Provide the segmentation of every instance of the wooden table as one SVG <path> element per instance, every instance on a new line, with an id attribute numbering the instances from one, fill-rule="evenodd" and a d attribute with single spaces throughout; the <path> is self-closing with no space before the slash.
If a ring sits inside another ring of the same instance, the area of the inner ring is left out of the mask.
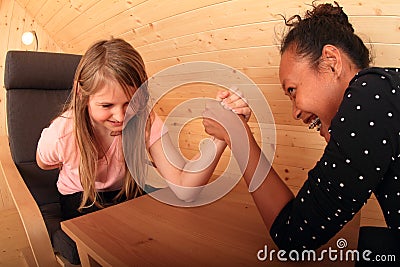
<path id="1" fill-rule="evenodd" d="M 244 183 L 241 181 L 231 192 L 221 199 L 208 205 L 194 208 L 182 208 L 166 205 L 148 196 L 138 198 L 83 216 L 62 222 L 62 228 L 77 244 L 81 260 L 83 266 L 216 266 L 354 266 L 354 262 L 333 262 L 327 259 L 323 262 L 282 262 L 277 259 L 275 253 L 273 261 L 261 261 L 257 258 L 257 254 L 267 244 L 268 250 L 277 249 L 272 240 Z M 349 223 L 327 244 L 319 250 L 329 247 L 337 249 L 336 242 L 339 237 L 345 238 L 348 243 L 347 249 L 356 249 L 358 236 L 359 222 L 359 214 Z"/>

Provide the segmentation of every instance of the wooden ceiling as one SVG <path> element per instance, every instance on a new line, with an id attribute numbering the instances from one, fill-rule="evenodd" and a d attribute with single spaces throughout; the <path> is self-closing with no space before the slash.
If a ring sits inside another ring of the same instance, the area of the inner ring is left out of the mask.
<path id="1" fill-rule="evenodd" d="M 253 0 L 16 0 L 54 40 L 65 52 L 75 52 L 84 51 L 90 43 L 100 38 L 121 37 L 132 42 L 137 46 L 145 45 L 177 36 L 231 26 L 273 20 L 281 20 L 280 14 L 294 14 L 303 13 L 305 8 L 310 6 L 305 1 Z M 343 0 L 339 2 L 344 5 L 350 16 L 366 15 L 387 16 L 398 16 L 399 5 L 394 0 L 384 1 L 353 1 Z"/>
<path id="2" fill-rule="evenodd" d="M 124 1 L 110 0 L 17 0 L 36 21 L 54 40 L 65 52 L 82 52 L 95 40 L 112 36 L 117 37 L 121 37 L 135 43 L 136 46 L 144 45 L 164 38 L 158 33 L 160 29 L 156 29 L 160 21 L 163 21 L 162 26 L 175 26 L 173 30 L 179 29 L 179 25 L 171 25 L 171 17 L 187 12 L 194 12 L 200 9 L 228 1 L 220 0 L 208 0 L 194 1 L 170 0 L 166 1 L 152 0 L 128 0 Z M 197 23 L 189 18 L 185 21 L 180 21 L 180 26 L 187 26 L 187 23 Z"/>
<path id="3" fill-rule="evenodd" d="M 309 7 L 308 1 L 254 0 L 16 0 L 34 20 L 64 52 L 81 54 L 95 41 L 113 36 L 125 39 L 138 49 L 148 66 L 148 71 L 153 72 L 178 63 L 193 60 L 206 60 L 217 61 L 237 67 L 276 67 L 279 62 L 277 32 L 284 27 L 281 14 L 288 16 L 295 14 L 303 14 Z M 388 31 L 399 34 L 399 13 L 400 5 L 397 0 L 356 1 L 348 0 L 341 0 L 340 3 L 345 9 L 357 29 L 362 29 L 361 36 L 369 36 L 368 41 L 377 43 L 376 50 L 383 62 L 398 66 L 398 57 L 393 63 L 389 51 L 387 44 L 398 43 L 392 34 L 387 34 Z M 386 25 L 385 31 L 382 31 L 382 25 Z M 370 23 L 373 18 L 376 23 Z"/>

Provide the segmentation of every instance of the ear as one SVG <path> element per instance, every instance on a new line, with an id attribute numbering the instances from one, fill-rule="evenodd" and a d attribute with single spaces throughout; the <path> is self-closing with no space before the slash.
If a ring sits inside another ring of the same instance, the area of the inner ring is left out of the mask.
<path id="1" fill-rule="evenodd" d="M 338 76 L 340 76 L 340 75 L 342 71 L 342 61 L 341 52 L 336 46 L 328 44 L 323 47 L 322 52 L 321 58 L 324 63 L 324 65 L 328 68 Z"/>

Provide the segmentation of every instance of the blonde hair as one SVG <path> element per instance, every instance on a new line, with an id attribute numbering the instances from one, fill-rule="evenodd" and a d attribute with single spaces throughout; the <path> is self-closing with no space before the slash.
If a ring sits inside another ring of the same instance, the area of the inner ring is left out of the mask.
<path id="1" fill-rule="evenodd" d="M 82 210 L 89 201 L 91 206 L 103 207 L 98 198 L 98 194 L 95 187 L 95 182 L 97 171 L 97 164 L 99 153 L 105 151 L 99 151 L 102 147 L 94 135 L 94 131 L 88 111 L 89 97 L 94 94 L 106 83 L 111 80 L 119 83 L 130 100 L 134 93 L 133 88 L 141 92 L 143 101 L 139 102 L 140 107 L 131 107 L 138 111 L 136 115 L 130 119 L 125 128 L 129 131 L 136 129 L 135 134 L 128 135 L 133 138 L 130 143 L 133 148 L 129 148 L 128 159 L 133 173 L 131 174 L 126 166 L 126 173 L 123 186 L 116 198 L 120 198 L 124 196 L 128 199 L 133 198 L 142 192 L 136 181 L 143 181 L 146 173 L 146 166 L 145 162 L 146 156 L 145 133 L 150 127 L 146 122 L 149 113 L 148 102 L 149 95 L 146 85 L 147 76 L 144 63 L 139 53 L 128 43 L 121 39 L 101 40 L 92 45 L 83 56 L 76 70 L 74 81 L 74 86 L 71 99 L 67 108 L 72 111 L 74 122 L 74 127 L 76 142 L 81 156 L 80 159 L 79 174 L 83 190 L 82 200 L 78 210 Z"/>

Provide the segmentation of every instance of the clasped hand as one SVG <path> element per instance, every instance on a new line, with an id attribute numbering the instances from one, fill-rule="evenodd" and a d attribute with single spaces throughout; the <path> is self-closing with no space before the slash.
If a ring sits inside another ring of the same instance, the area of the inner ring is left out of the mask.
<path id="1" fill-rule="evenodd" d="M 238 129 L 243 128 L 243 123 L 246 123 L 249 119 L 251 115 L 251 110 L 248 105 L 246 100 L 240 91 L 233 92 L 224 90 L 217 93 L 216 101 L 211 101 L 206 104 L 206 108 L 203 114 L 203 123 L 206 133 L 218 139 L 230 144 L 230 135 L 238 130 Z M 241 115 L 239 117 L 235 114 Z"/>

